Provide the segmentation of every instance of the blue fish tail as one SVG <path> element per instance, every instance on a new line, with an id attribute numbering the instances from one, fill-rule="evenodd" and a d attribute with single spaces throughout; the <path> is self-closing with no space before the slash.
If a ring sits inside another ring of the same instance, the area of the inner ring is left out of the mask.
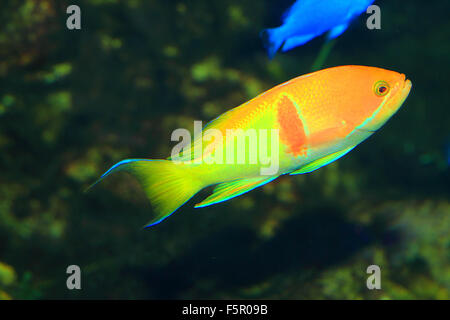
<path id="1" fill-rule="evenodd" d="M 285 39 L 284 38 L 280 36 L 280 32 L 279 28 L 273 28 L 271 29 L 265 29 L 261 31 L 260 35 L 262 39 L 264 46 L 267 50 L 269 58 L 272 59 L 275 55 L 276 53 L 282 45 Z"/>

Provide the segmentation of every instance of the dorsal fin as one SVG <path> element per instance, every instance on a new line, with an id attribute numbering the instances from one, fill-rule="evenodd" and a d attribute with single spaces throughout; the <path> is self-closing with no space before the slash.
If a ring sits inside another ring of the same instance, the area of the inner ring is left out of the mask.
<path id="1" fill-rule="evenodd" d="M 209 151 L 214 150 L 210 144 L 212 142 L 204 142 L 205 132 L 210 129 L 216 129 L 222 132 L 223 137 L 226 137 L 226 129 L 234 129 L 243 128 L 246 126 L 246 122 L 251 121 L 255 121 L 258 119 L 258 115 L 251 117 L 245 117 L 249 114 L 258 110 L 261 106 L 249 104 L 258 97 L 258 96 L 245 103 L 226 112 L 207 123 L 202 129 L 202 135 L 198 137 L 189 145 L 185 149 L 182 155 L 177 159 L 182 162 L 186 161 L 195 160 L 195 151 L 198 147 L 202 156 L 206 156 L 205 149 L 207 145 L 210 145 Z M 221 143 L 224 141 L 215 141 L 213 143 Z M 169 156 L 168 160 L 172 160 Z"/>

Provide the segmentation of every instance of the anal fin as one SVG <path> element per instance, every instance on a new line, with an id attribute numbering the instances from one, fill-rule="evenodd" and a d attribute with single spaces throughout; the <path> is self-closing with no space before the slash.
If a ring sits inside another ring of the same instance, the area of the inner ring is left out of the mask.
<path id="1" fill-rule="evenodd" d="M 195 205 L 196 208 L 208 206 L 214 204 L 225 201 L 243 194 L 272 181 L 279 176 L 272 176 L 268 177 L 262 177 L 238 180 L 233 181 L 219 184 L 215 187 L 213 193 L 203 201 Z"/>
<path id="2" fill-rule="evenodd" d="M 311 172 L 316 170 L 340 158 L 352 150 L 355 146 L 351 146 L 351 147 L 345 149 L 331 154 L 326 156 L 307 164 L 299 169 L 294 171 L 290 173 L 290 175 L 303 174 Z"/>

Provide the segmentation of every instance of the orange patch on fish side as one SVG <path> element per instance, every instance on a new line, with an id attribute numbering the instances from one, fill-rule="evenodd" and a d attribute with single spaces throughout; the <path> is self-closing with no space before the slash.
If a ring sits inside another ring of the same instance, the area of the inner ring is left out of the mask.
<path id="1" fill-rule="evenodd" d="M 306 147 L 306 136 L 304 127 L 303 123 L 298 114 L 295 106 L 293 101 L 287 96 L 283 95 L 280 99 L 278 103 L 277 110 L 277 117 L 280 129 L 280 137 L 282 141 L 288 146 L 290 152 L 295 156 L 302 155 L 306 155 L 307 148 Z"/>

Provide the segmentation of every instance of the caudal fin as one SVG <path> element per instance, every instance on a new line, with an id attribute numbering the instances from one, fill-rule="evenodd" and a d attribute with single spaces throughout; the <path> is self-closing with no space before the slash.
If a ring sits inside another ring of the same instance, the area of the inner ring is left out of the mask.
<path id="1" fill-rule="evenodd" d="M 285 39 L 284 38 L 280 36 L 280 32 L 279 28 L 273 28 L 271 29 L 265 29 L 261 31 L 260 36 L 262 39 L 264 46 L 267 50 L 269 58 L 272 59 L 275 55 L 276 53 L 282 45 Z"/>
<path id="2" fill-rule="evenodd" d="M 169 216 L 199 191 L 203 188 L 202 184 L 193 174 L 192 170 L 188 165 L 182 164 L 176 164 L 172 161 L 166 160 L 134 159 L 128 159 L 119 162 L 102 175 L 98 181 L 93 184 L 90 188 L 112 173 L 118 171 L 125 171 L 130 173 L 137 178 L 145 192 L 151 203 L 156 215 L 145 227 L 149 227 L 159 223 Z"/>

